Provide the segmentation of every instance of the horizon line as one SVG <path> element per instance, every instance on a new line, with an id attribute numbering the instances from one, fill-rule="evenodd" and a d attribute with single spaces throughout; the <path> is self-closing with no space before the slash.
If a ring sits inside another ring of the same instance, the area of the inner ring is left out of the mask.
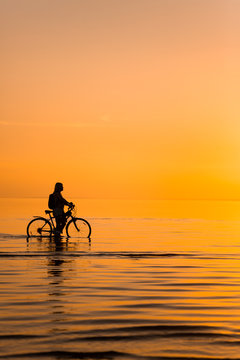
<path id="1" fill-rule="evenodd" d="M 221 198 L 217 199 L 213 198 L 174 198 L 176 199 L 170 198 L 159 198 L 155 199 L 135 198 L 99 198 L 81 197 L 75 196 L 77 197 L 68 197 L 71 199 L 76 198 L 74 199 L 89 200 L 112 200 L 133 201 L 231 201 L 236 202 L 240 201 L 240 199 L 235 199 L 229 198 L 225 199 L 225 198 L 221 199 Z M 0 196 L 0 199 L 48 199 L 48 196 L 22 196 L 24 197 L 16 196 Z"/>

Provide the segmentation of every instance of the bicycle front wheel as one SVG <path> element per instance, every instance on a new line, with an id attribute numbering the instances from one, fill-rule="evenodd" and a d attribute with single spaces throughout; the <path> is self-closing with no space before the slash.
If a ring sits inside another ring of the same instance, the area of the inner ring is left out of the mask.
<path id="1" fill-rule="evenodd" d="M 72 237 L 90 237 L 91 233 L 91 227 L 89 223 L 84 219 L 80 218 L 73 218 L 67 225 L 66 230 L 67 236 Z"/>
<path id="2" fill-rule="evenodd" d="M 27 229 L 27 235 L 30 237 L 46 237 L 51 236 L 52 232 L 52 228 L 51 224 L 47 219 L 39 217 L 34 219 L 28 224 Z"/>

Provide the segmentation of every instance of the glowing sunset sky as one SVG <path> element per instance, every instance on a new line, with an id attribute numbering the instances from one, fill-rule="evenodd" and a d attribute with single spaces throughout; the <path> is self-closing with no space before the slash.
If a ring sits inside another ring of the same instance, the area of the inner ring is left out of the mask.
<path id="1" fill-rule="evenodd" d="M 1 44 L 1 163 L 0 196 L 47 196 L 56 181 L 62 181 L 71 197 L 100 198 L 135 198 L 240 199 L 240 193 L 240 37 L 240 1 L 235 0 L 9 0 L 0 0 Z"/>

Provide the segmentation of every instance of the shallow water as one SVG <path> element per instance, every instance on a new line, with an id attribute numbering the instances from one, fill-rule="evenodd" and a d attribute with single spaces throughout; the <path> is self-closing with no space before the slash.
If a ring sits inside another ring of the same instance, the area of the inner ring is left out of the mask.
<path id="1" fill-rule="evenodd" d="M 191 358 L 208 359 L 236 359 L 240 357 L 240 221 L 225 219 L 169 218 L 142 218 L 88 218 L 93 228 L 92 239 L 63 239 L 59 241 L 51 241 L 47 239 L 27 239 L 23 232 L 18 234 L 14 231 L 2 232 L 0 236 L 0 358 L 5 359 L 148 359 L 187 359 Z M 21 226 L 25 225 L 26 219 L 21 219 Z"/>

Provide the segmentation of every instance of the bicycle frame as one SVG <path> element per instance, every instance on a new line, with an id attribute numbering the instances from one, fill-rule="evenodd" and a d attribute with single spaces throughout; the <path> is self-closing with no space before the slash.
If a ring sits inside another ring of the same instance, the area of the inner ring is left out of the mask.
<path id="1" fill-rule="evenodd" d="M 49 219 L 53 229 L 54 231 L 56 228 L 56 227 L 54 223 L 53 219 L 55 219 L 55 216 L 53 216 L 53 210 L 45 210 L 46 215 L 50 216 L 49 217 Z M 76 219 L 75 218 L 72 214 L 71 210 L 69 207 L 69 209 L 65 214 L 66 218 L 66 222 L 64 227 L 66 227 L 69 221 Z M 70 217 L 70 220 L 69 219 Z"/>
<path id="2" fill-rule="evenodd" d="M 38 236 L 38 234 L 41 236 L 52 236 L 56 229 L 56 218 L 53 213 L 53 210 L 45 210 L 46 217 L 38 216 L 34 216 L 34 219 L 29 222 L 27 228 L 27 232 L 28 236 Z M 71 204 L 70 205 L 66 213 L 64 214 L 65 218 L 65 222 L 64 227 L 66 231 L 67 236 L 69 237 L 76 235 L 82 237 L 90 237 L 91 233 L 91 227 L 87 220 L 72 215 L 72 211 L 75 206 Z M 40 221 L 40 223 L 34 222 L 36 221 Z M 36 227 L 37 224 L 37 229 Z"/>

